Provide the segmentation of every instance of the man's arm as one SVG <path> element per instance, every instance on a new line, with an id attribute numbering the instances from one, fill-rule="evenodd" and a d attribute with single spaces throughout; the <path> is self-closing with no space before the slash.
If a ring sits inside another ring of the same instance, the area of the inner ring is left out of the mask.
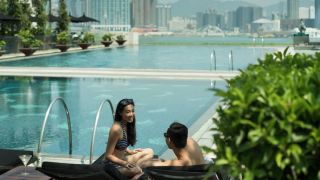
<path id="1" fill-rule="evenodd" d="M 153 159 L 151 160 L 150 160 L 146 162 L 145 162 L 142 164 L 141 165 L 143 168 L 151 166 L 183 166 L 183 163 L 179 160 L 163 160 L 157 159 Z"/>

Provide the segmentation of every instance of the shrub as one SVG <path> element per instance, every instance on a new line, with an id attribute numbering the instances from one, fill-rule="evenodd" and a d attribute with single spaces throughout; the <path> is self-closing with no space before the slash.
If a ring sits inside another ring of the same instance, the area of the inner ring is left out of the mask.
<path id="1" fill-rule="evenodd" d="M 125 36 L 123 35 L 117 35 L 116 38 L 117 41 L 124 41 L 125 40 Z"/>
<path id="2" fill-rule="evenodd" d="M 286 55 L 286 49 L 284 53 L 278 52 L 274 54 L 267 54 L 264 60 L 259 60 L 258 64 L 250 66 L 238 76 L 228 81 L 229 85 L 228 90 L 215 90 L 216 94 L 222 97 L 222 105 L 217 110 L 219 118 L 213 119 L 217 127 L 213 129 L 217 133 L 213 136 L 217 147 L 214 152 L 217 156 L 216 165 L 212 168 L 226 168 L 233 177 L 237 177 L 241 173 L 245 179 L 320 179 L 320 93 L 319 89 L 320 85 L 320 53 L 316 53 L 314 56 L 302 54 Z"/>
<path id="3" fill-rule="evenodd" d="M 18 34 L 17 35 L 21 41 L 22 45 L 24 48 L 39 47 L 43 44 L 42 41 L 39 40 L 35 38 L 35 36 L 28 30 L 20 30 Z"/>
<path id="4" fill-rule="evenodd" d="M 104 42 L 105 41 L 112 41 L 113 39 L 113 37 L 114 35 L 110 33 L 106 33 L 108 34 L 104 34 L 102 38 Z"/>
<path id="5" fill-rule="evenodd" d="M 5 47 L 6 43 L 4 40 L 0 40 L 0 50 L 1 50 Z"/>
<path id="6" fill-rule="evenodd" d="M 86 32 L 82 38 L 80 36 L 80 42 L 83 43 L 93 43 L 95 39 L 94 35 L 92 33 Z"/>
<path id="7" fill-rule="evenodd" d="M 64 31 L 60 32 L 57 36 L 57 44 L 66 45 L 68 42 L 69 44 L 70 39 L 69 37 L 69 33 L 67 31 Z"/>

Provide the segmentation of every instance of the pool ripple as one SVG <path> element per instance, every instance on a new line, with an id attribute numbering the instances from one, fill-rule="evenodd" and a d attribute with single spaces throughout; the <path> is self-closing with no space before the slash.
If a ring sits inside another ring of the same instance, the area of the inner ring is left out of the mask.
<path id="1" fill-rule="evenodd" d="M 36 113 L 37 114 L 28 113 L 25 113 L 21 114 L 16 114 L 13 116 L 18 117 L 27 117 L 25 116 L 34 117 L 43 117 L 46 115 L 44 113 L 40 114 Z"/>
<path id="2" fill-rule="evenodd" d="M 154 97 L 164 97 L 173 95 L 173 92 L 165 92 L 165 93 L 157 95 L 154 95 Z"/>
<path id="3" fill-rule="evenodd" d="M 147 120 L 139 121 L 137 121 L 138 126 L 139 125 L 148 126 L 155 124 L 154 123 L 152 120 L 148 119 Z"/>
<path id="4" fill-rule="evenodd" d="M 23 104 L 16 104 L 9 106 L 14 109 L 20 110 L 24 109 L 37 108 L 47 108 L 47 106 L 43 105 L 37 105 Z"/>
<path id="5" fill-rule="evenodd" d="M 164 143 L 164 141 L 162 137 L 156 137 L 158 138 L 154 138 L 148 139 L 148 143 L 154 145 L 163 145 Z"/>
<path id="6" fill-rule="evenodd" d="M 202 101 L 206 99 L 204 96 L 203 98 L 201 97 L 199 98 L 187 98 L 187 101 L 191 102 Z"/>
<path id="7" fill-rule="evenodd" d="M 156 113 L 162 113 L 167 112 L 167 108 L 161 108 L 157 109 L 149 110 L 147 112 L 151 114 Z"/>

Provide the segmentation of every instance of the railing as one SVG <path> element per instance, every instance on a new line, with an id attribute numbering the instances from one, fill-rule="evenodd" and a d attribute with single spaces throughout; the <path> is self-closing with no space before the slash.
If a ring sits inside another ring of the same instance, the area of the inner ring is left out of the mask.
<path id="1" fill-rule="evenodd" d="M 214 48 L 211 54 L 211 60 L 210 67 L 210 71 L 212 71 L 212 68 L 214 62 L 214 69 L 216 72 L 216 54 Z"/>
<path id="2" fill-rule="evenodd" d="M 229 54 L 229 70 L 233 71 L 234 69 L 234 63 L 233 58 L 233 54 L 232 49 Z M 230 67 L 231 65 L 231 69 Z"/>
<path id="3" fill-rule="evenodd" d="M 114 121 L 114 109 L 112 103 L 109 99 L 105 99 L 100 105 L 100 106 L 97 112 L 94 126 L 91 142 L 90 149 L 90 154 L 89 163 L 92 164 L 93 154 L 95 139 L 97 125 L 99 120 L 101 111 L 105 103 L 108 102 L 109 105 L 111 109 L 113 119 Z"/>
<path id="4" fill-rule="evenodd" d="M 43 139 L 44 134 L 44 130 L 46 126 L 47 121 L 52 108 L 54 104 L 58 101 L 60 101 L 64 107 L 64 109 L 66 113 L 68 126 L 69 142 L 69 155 L 73 154 L 72 153 L 72 132 L 71 127 L 70 114 L 66 104 L 63 98 L 59 97 L 57 98 L 51 102 L 47 110 L 44 121 L 43 122 L 41 131 L 40 138 L 38 146 L 37 153 L 39 155 L 41 151 Z"/>

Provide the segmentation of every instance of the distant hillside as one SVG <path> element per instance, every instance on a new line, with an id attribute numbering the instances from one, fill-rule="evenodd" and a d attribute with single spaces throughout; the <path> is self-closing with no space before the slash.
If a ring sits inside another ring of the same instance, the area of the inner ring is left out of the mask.
<path id="1" fill-rule="evenodd" d="M 282 10 L 285 14 L 287 11 L 286 1 L 283 1 L 279 2 L 275 4 L 268 6 L 265 7 L 264 10 L 267 16 L 267 17 L 271 17 L 272 12 L 282 12 Z M 314 1 L 316 0 L 300 0 L 300 7 L 307 7 L 314 6 Z"/>
<path id="2" fill-rule="evenodd" d="M 219 0 L 181 0 L 173 4 L 172 9 L 173 16 L 177 16 L 188 17 L 195 16 L 197 12 L 203 12 L 208 9 L 214 9 L 218 11 L 220 13 L 222 13 L 237 9 L 240 6 L 254 6 L 253 4 L 242 1 L 229 1 L 223 2 Z"/>

